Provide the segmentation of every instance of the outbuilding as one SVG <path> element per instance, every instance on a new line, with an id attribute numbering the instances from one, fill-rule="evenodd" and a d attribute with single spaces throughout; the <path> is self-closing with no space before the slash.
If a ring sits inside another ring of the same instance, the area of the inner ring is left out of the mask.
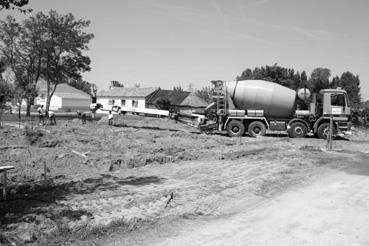
<path id="1" fill-rule="evenodd" d="M 50 110 L 74 111 L 81 110 L 89 110 L 89 107 L 92 101 L 90 95 L 69 85 L 66 83 L 62 83 L 57 85 L 55 92 L 51 98 L 50 105 Z M 47 92 L 47 87 L 45 81 L 40 81 L 37 86 L 39 91 L 38 95 L 35 99 L 35 105 L 42 105 L 46 106 Z"/>
<path id="2" fill-rule="evenodd" d="M 144 88 L 136 87 L 132 88 L 120 87 L 113 87 L 108 90 L 101 91 L 97 93 L 97 103 L 100 103 L 103 107 L 103 109 L 110 109 L 115 106 L 121 107 L 138 108 L 146 108 L 147 102 L 154 93 L 159 90 L 159 87 L 150 87 Z"/>
<path id="3" fill-rule="evenodd" d="M 170 109 L 171 110 L 191 113 L 195 111 L 198 112 L 202 112 L 208 104 L 205 100 L 201 98 L 194 93 L 185 91 L 165 90 L 160 89 L 153 94 L 150 98 L 147 103 L 150 108 Z"/>

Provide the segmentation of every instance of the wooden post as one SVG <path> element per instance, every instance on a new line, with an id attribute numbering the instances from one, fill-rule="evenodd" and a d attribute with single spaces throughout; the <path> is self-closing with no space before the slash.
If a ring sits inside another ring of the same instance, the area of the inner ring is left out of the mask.
<path id="1" fill-rule="evenodd" d="M 44 166 L 44 178 L 46 182 L 47 180 L 47 169 L 46 160 L 43 160 L 44 164 L 43 162 Z"/>
<path id="2" fill-rule="evenodd" d="M 6 192 L 7 184 L 7 172 L 5 169 L 3 172 L 3 196 L 6 200 L 7 190 Z"/>
<path id="3" fill-rule="evenodd" d="M 333 115 L 331 115 L 330 118 L 329 132 L 328 143 L 328 149 L 331 150 L 332 150 L 333 142 Z"/>

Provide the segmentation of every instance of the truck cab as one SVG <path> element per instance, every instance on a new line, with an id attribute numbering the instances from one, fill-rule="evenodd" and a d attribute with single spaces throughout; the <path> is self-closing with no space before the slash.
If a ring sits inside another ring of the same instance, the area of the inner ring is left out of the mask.
<path id="1" fill-rule="evenodd" d="M 322 115 L 324 116 L 328 115 L 329 117 L 330 115 L 337 116 L 346 116 L 346 117 L 350 116 L 351 112 L 351 110 L 348 98 L 346 91 L 339 89 L 325 89 L 320 91 L 320 94 L 324 95 L 323 96 L 323 110 Z"/>
<path id="2" fill-rule="evenodd" d="M 349 104 L 348 96 L 346 91 L 341 89 L 324 89 L 319 92 L 321 96 L 321 102 L 316 103 L 320 109 L 317 112 L 317 120 L 314 125 L 314 132 L 321 138 L 325 138 L 326 133 L 329 129 L 329 120 L 332 115 L 334 126 L 333 133 L 349 131 L 349 126 L 348 122 L 350 121 L 351 113 L 350 102 Z"/>

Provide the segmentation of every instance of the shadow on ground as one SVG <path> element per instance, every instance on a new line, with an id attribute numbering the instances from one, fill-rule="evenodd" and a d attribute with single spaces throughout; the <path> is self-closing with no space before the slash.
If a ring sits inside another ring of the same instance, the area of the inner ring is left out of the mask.
<path id="1" fill-rule="evenodd" d="M 344 171 L 350 174 L 359 175 L 369 176 L 369 155 L 367 154 L 362 154 L 361 159 L 360 161 L 351 163 L 350 162 L 344 170 Z"/>
<path id="2" fill-rule="evenodd" d="M 24 220 L 24 216 L 30 213 L 35 214 L 43 214 L 48 207 L 55 205 L 57 201 L 64 200 L 67 196 L 75 194 L 89 194 L 101 191 L 111 191 L 127 185 L 140 186 L 160 183 L 164 181 L 164 179 L 156 176 L 146 176 L 140 177 L 130 176 L 125 178 L 121 178 L 111 175 L 103 174 L 95 178 L 90 178 L 80 181 L 59 184 L 47 183 L 34 183 L 17 188 L 16 194 L 8 196 L 6 200 L 2 199 L 0 201 L 0 228 L 12 223 L 17 223 Z M 60 213 L 66 213 L 72 217 L 79 216 L 84 213 L 89 214 L 85 211 L 66 211 L 61 210 Z M 54 216 L 59 217 L 59 215 Z"/>

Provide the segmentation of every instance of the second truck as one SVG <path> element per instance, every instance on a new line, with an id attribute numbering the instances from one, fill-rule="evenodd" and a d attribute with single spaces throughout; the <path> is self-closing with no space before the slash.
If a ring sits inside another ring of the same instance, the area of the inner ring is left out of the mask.
<path id="1" fill-rule="evenodd" d="M 290 137 L 295 138 L 302 138 L 311 133 L 322 139 L 327 139 L 330 129 L 330 120 L 333 120 L 332 134 L 342 133 L 348 130 L 351 112 L 349 101 L 346 91 L 341 89 L 326 89 L 322 90 L 317 94 L 311 94 L 309 90 L 305 88 L 300 89 L 296 91 L 275 83 L 261 80 L 243 80 L 245 81 L 222 82 L 220 81 L 215 83 L 214 94 L 214 100 L 205 110 L 205 116 L 199 126 L 200 131 L 207 132 L 221 131 L 226 130 L 229 136 L 234 137 L 243 136 L 246 132 L 253 137 L 265 135 L 267 131 L 287 131 Z"/>

